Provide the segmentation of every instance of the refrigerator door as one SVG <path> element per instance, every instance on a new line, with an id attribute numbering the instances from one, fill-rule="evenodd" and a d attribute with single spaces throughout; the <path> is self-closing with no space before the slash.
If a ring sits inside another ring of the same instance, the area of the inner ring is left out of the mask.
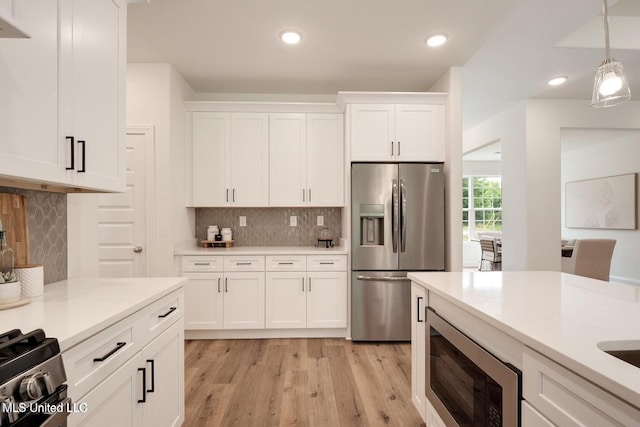
<path id="1" fill-rule="evenodd" d="M 399 185 L 397 174 L 398 164 L 377 164 L 353 163 L 351 168 L 352 232 L 352 270 L 394 270 L 398 268 L 399 235 L 397 231 L 399 222 Z"/>
<path id="2" fill-rule="evenodd" d="M 388 272 L 372 271 L 352 272 L 351 333 L 352 341 L 411 341 L 411 284 L 405 272 L 393 271 Z"/>
<path id="3" fill-rule="evenodd" d="M 445 270 L 444 229 L 444 172 L 442 163 L 434 164 L 403 163 L 399 165 L 400 209 L 400 227 L 399 270 Z"/>

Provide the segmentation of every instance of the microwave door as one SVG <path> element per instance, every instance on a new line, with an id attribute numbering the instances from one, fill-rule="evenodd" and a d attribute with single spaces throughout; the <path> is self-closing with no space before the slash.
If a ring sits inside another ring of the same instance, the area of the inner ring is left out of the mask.
<path id="1" fill-rule="evenodd" d="M 399 268 L 403 270 L 444 270 L 445 266 L 444 235 L 444 179 L 443 164 L 432 164 L 404 163 L 399 165 L 399 180 L 400 219 Z"/>
<path id="2" fill-rule="evenodd" d="M 352 178 L 351 187 L 352 209 L 352 270 L 398 270 L 399 235 L 397 231 L 398 217 L 398 189 L 397 164 L 376 164 L 354 163 L 351 170 Z"/>

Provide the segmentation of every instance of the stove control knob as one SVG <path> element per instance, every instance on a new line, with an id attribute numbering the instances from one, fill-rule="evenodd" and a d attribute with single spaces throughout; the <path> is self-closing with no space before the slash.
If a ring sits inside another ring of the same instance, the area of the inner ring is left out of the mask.
<path id="1" fill-rule="evenodd" d="M 0 406 L 2 410 L 0 413 L 1 417 L 0 418 L 0 425 L 4 425 L 5 420 L 9 424 L 14 423 L 18 418 L 19 413 L 18 410 L 18 406 L 15 401 L 13 397 L 0 396 Z M 6 417 L 3 416 L 6 415 Z"/>
<path id="2" fill-rule="evenodd" d="M 36 373 L 25 377 L 21 380 L 19 390 L 20 397 L 25 401 L 35 400 L 54 392 L 53 384 L 52 383 L 50 373 Z"/>

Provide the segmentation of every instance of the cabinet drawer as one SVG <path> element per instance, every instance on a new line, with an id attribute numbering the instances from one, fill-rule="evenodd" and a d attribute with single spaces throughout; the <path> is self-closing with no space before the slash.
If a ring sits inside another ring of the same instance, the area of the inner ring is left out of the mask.
<path id="1" fill-rule="evenodd" d="M 346 255 L 321 255 L 315 256 L 307 256 L 307 271 L 346 271 Z"/>
<path id="2" fill-rule="evenodd" d="M 523 354 L 523 397 L 535 408 L 554 424 L 564 426 L 581 426 L 585 425 L 602 426 L 627 426 L 636 425 L 640 417 L 640 411 L 586 380 L 531 349 L 527 348 Z"/>
<path id="3" fill-rule="evenodd" d="M 196 272 L 223 271 L 223 256 L 182 256 L 181 265 L 181 270 L 184 272 Z"/>
<path id="4" fill-rule="evenodd" d="M 143 310 L 145 332 L 145 342 L 149 342 L 165 330 L 180 318 L 184 317 L 184 290 L 175 291 L 152 304 Z"/>
<path id="5" fill-rule="evenodd" d="M 71 348 L 62 354 L 64 364 L 68 379 L 69 395 L 74 401 L 84 395 L 115 371 L 143 347 L 144 324 L 141 317 L 135 315 L 126 318 Z"/>
<path id="6" fill-rule="evenodd" d="M 306 271 L 307 260 L 305 256 L 266 256 L 266 271 Z"/>
<path id="7" fill-rule="evenodd" d="M 265 256 L 224 256 L 224 271 L 264 271 L 265 263 Z"/>

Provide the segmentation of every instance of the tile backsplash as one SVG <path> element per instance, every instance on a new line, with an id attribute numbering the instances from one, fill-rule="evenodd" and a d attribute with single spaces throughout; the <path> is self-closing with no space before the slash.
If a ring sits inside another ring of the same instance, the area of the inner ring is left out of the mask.
<path id="1" fill-rule="evenodd" d="M 315 246 L 318 234 L 325 227 L 332 231 L 334 242 L 337 246 L 341 234 L 342 208 L 196 208 L 196 218 L 195 235 L 198 241 L 206 239 L 208 225 L 214 225 L 231 228 L 236 246 Z M 239 227 L 239 216 L 246 216 L 246 226 Z M 297 216 L 297 226 L 290 226 L 290 216 Z M 324 216 L 324 226 L 317 226 L 317 216 Z"/>
<path id="2" fill-rule="evenodd" d="M 44 284 L 67 279 L 67 196 L 63 193 L 27 190 L 5 187 L 0 187 L 0 192 L 26 195 L 28 200 L 29 253 L 29 262 L 33 264 L 43 264 Z"/>

